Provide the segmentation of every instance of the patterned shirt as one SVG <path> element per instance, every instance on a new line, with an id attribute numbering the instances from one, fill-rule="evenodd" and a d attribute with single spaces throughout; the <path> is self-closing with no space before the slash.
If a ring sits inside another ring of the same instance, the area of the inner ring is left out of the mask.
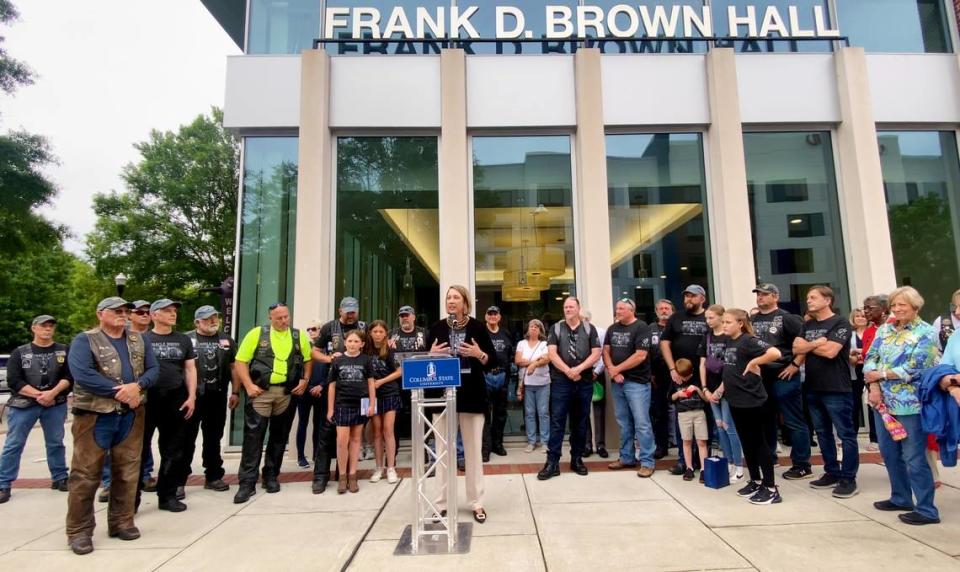
<path id="1" fill-rule="evenodd" d="M 870 347 L 864 362 L 864 372 L 877 371 L 884 373 L 893 371 L 899 379 L 885 379 L 880 383 L 884 402 L 893 415 L 912 415 L 920 413 L 919 389 L 922 371 L 935 365 L 939 358 L 938 335 L 932 326 L 919 318 L 899 330 L 895 324 L 888 323 L 879 327 L 875 341 Z"/>

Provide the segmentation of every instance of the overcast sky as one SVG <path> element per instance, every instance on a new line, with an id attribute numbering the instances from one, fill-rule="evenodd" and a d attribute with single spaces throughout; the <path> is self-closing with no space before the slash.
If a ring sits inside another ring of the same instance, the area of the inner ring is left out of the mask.
<path id="1" fill-rule="evenodd" d="M 29 64 L 37 74 L 36 85 L 20 88 L 12 97 L 0 96 L 0 127 L 3 131 L 22 128 L 48 138 L 60 163 L 47 171 L 60 189 L 54 206 L 43 210 L 49 218 L 67 224 L 75 235 L 67 247 L 80 253 L 84 235 L 93 228 L 92 198 L 95 193 L 124 188 L 119 175 L 123 166 L 139 157 L 132 145 L 147 138 L 151 129 L 173 130 L 214 106 L 222 107 L 226 56 L 241 53 L 199 0 L 98 0 L 94 2 L 51 0 L 13 0 L 21 13 L 21 20 L 1 30 L 8 54 Z"/>

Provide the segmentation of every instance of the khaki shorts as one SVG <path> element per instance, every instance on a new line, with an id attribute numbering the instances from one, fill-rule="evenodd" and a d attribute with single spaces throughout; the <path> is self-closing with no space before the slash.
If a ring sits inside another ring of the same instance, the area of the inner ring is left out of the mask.
<path id="1" fill-rule="evenodd" d="M 709 436 L 706 416 L 704 410 L 696 410 L 692 411 L 678 412 L 678 419 L 682 440 L 689 441 L 694 439 L 699 440 L 708 440 Z"/>
<path id="2" fill-rule="evenodd" d="M 291 398 L 289 394 L 286 394 L 283 385 L 274 385 L 252 400 L 251 404 L 256 413 L 263 417 L 268 417 L 277 416 L 285 412 L 289 406 Z"/>

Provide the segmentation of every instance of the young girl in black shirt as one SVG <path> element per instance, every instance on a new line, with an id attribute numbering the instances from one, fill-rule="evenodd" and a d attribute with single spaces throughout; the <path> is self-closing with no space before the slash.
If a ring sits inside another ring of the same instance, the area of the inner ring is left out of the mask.
<path id="1" fill-rule="evenodd" d="M 398 479 L 396 471 L 396 443 L 394 428 L 397 411 L 402 407 L 400 382 L 401 370 L 396 367 L 394 352 L 389 346 L 387 339 L 388 335 L 387 324 L 381 320 L 375 320 L 368 325 L 367 330 L 370 342 L 365 346 L 365 353 L 370 357 L 376 391 L 377 405 L 376 415 L 372 417 L 373 442 L 375 451 L 376 467 L 369 481 L 375 483 L 382 479 L 385 467 L 389 484 L 396 483 Z M 386 463 L 384 466 L 384 442 L 386 446 Z"/>
<path id="2" fill-rule="evenodd" d="M 328 421 L 334 422 L 337 427 L 337 461 L 340 468 L 340 476 L 337 493 L 342 494 L 348 490 L 353 493 L 358 493 L 357 468 L 363 429 L 366 418 L 373 416 L 376 396 L 373 370 L 369 356 L 360 353 L 365 343 L 364 335 L 358 328 L 346 334 L 344 342 L 347 351 L 332 361 L 329 374 Z M 361 408 L 363 397 L 370 399 L 366 409 Z"/>
<path id="3" fill-rule="evenodd" d="M 744 310 L 734 308 L 726 310 L 722 319 L 723 330 L 728 338 L 724 352 L 724 365 L 721 373 L 722 383 L 715 393 L 727 398 L 743 449 L 743 453 L 750 475 L 750 482 L 738 491 L 738 495 L 749 498 L 751 503 L 764 505 L 783 502 L 775 483 L 770 444 L 767 440 L 767 410 L 764 406 L 767 396 L 760 375 L 760 366 L 781 358 L 780 351 L 754 336 L 750 318 Z"/>

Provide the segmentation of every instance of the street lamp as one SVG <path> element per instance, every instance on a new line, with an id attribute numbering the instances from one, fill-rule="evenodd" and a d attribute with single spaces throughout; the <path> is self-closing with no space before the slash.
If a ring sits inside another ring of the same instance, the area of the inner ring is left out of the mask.
<path id="1" fill-rule="evenodd" d="M 127 281 L 127 276 L 121 272 L 115 276 L 114 279 L 118 297 L 122 297 Z"/>

